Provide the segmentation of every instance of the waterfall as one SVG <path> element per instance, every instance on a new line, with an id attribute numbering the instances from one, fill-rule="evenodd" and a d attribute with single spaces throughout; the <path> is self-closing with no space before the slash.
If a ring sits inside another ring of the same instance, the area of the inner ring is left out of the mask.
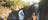
<path id="1" fill-rule="evenodd" d="M 20 10 L 18 13 L 19 17 L 19 20 L 24 20 L 24 14 L 23 10 Z"/>

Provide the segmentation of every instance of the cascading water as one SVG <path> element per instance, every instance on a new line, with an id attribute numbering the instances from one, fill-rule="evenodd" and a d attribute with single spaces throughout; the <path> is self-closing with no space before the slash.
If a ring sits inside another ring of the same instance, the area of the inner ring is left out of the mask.
<path id="1" fill-rule="evenodd" d="M 19 16 L 19 20 L 24 20 L 24 14 L 23 10 L 20 10 L 18 14 Z"/>

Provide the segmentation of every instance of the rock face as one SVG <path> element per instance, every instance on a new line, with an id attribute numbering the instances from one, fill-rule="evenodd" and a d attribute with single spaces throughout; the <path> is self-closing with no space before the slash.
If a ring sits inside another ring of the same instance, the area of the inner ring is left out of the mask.
<path id="1" fill-rule="evenodd" d="M 14 12 L 10 13 L 7 20 L 16 20 L 16 12 L 12 11 Z"/>
<path id="2" fill-rule="evenodd" d="M 40 20 L 48 20 L 48 16 L 47 18 L 48 14 L 48 0 L 42 0 L 42 1 L 39 6 L 41 7 L 39 7 L 40 9 L 40 14 L 39 17 L 40 15 Z"/>

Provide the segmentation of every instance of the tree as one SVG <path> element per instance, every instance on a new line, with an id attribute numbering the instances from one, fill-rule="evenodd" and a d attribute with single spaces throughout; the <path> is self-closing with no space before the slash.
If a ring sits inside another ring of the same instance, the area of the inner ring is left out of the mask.
<path id="1" fill-rule="evenodd" d="M 15 10 L 19 10 L 20 7 L 20 9 L 26 7 L 24 6 L 29 6 L 29 2 L 24 2 L 21 0 L 12 0 L 12 1 L 10 4 L 14 5 L 13 4 L 15 5 L 10 7 Z M 12 3 L 13 2 L 15 3 Z M 11 0 L 10 0 L 10 1 L 11 1 Z"/>

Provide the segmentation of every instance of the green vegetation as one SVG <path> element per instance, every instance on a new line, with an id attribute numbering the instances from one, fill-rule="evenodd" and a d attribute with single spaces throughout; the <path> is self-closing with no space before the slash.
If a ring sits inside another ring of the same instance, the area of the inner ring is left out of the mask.
<path id="1" fill-rule="evenodd" d="M 14 11 L 15 10 L 18 8 L 16 7 L 23 8 L 26 6 L 29 6 L 29 2 L 24 2 L 21 0 L 11 0 L 9 1 L 11 5 L 11 7 Z"/>

